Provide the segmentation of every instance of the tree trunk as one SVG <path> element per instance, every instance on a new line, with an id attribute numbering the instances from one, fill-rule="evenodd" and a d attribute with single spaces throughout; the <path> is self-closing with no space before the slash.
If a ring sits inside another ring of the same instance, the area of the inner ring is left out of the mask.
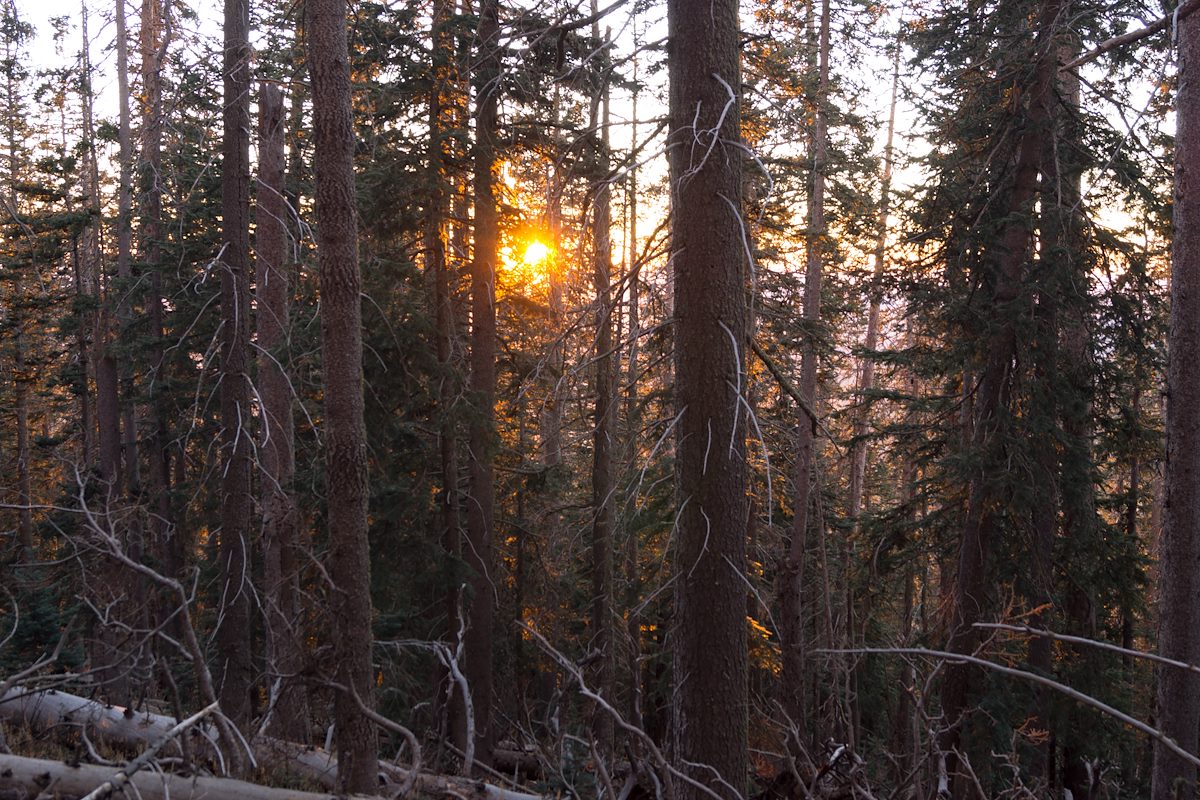
<path id="1" fill-rule="evenodd" d="M 786 553 L 781 566 L 780 587 L 783 710 L 798 737 L 804 723 L 806 670 L 804 640 L 803 574 L 813 488 L 815 421 L 802 416 L 798 427 L 794 491 L 794 515 Z M 818 83 L 811 147 L 813 178 L 809 207 L 809 224 L 805 241 L 806 271 L 804 294 L 804 320 L 810 333 L 803 346 L 799 392 L 812 408 L 816 407 L 818 347 L 813 337 L 820 324 L 822 268 L 827 232 L 824 203 L 828 140 L 825 105 L 829 88 L 830 10 L 828 0 L 822 0 L 817 59 Z"/>
<path id="2" fill-rule="evenodd" d="M 1176 105 L 1175 174 L 1171 284 L 1171 313 L 1168 339 L 1166 500 L 1161 561 L 1161 608 L 1159 650 L 1163 657 L 1200 664 L 1200 362 L 1195 355 L 1200 349 L 1200 194 L 1189 181 L 1200 170 L 1200 14 L 1181 19 L 1178 28 L 1178 84 Z M 1158 669 L 1157 710 L 1159 729 L 1187 752 L 1197 752 L 1200 714 L 1200 674 L 1164 666 Z M 1197 769 L 1155 741 L 1152 780 L 1152 800 L 1195 796 Z"/>
<path id="3" fill-rule="evenodd" d="M 612 261 L 609 135 L 609 93 L 605 79 L 598 97 L 593 98 L 592 128 L 599 136 L 598 179 L 594 186 L 594 211 L 592 233 L 596 326 L 594 380 L 595 402 L 593 419 L 591 561 L 591 614 L 592 638 L 589 648 L 597 657 L 593 675 L 593 686 L 605 700 L 616 707 L 614 673 L 613 606 L 613 567 L 614 483 L 612 462 L 614 401 L 613 386 L 613 346 L 610 278 Z M 596 708 L 593 717 L 593 731 L 600 754 L 611 757 L 615 743 L 613 718 L 607 711 Z M 608 59 L 606 49 L 599 63 L 599 70 L 607 69 Z M 592 39 L 599 40 L 599 22 L 593 22 Z M 597 13 L 597 0 L 592 0 L 592 15 Z"/>
<path id="4" fill-rule="evenodd" d="M 969 447 L 979 463 L 973 470 L 968 491 L 968 505 L 960 542 L 958 569 L 952 592 L 949 652 L 970 654 L 980 639 L 973 625 L 980 620 L 988 602 L 986 574 L 996 526 L 995 505 L 989 471 L 1003 468 L 1004 422 L 1010 400 L 1010 372 L 1016 345 L 1016 304 L 1020 302 L 1025 262 L 1031 243 L 1031 226 L 1027 220 L 1033 209 L 1040 164 L 1050 130 L 1054 84 L 1058 70 L 1055 38 L 1071 0 L 1044 0 L 1039 11 L 1035 46 L 1036 66 L 1029 92 L 1027 118 L 1018 146 L 1006 217 L 990 266 L 995 280 L 988 312 L 991 329 L 974 402 L 975 422 Z M 963 716 L 968 707 L 970 672 L 968 665 L 947 663 L 941 693 L 945 722 L 937 744 L 946 756 L 948 773 L 955 774 Z"/>
<path id="5" fill-rule="evenodd" d="M 251 418 L 248 350 L 250 346 L 249 303 L 249 95 L 250 89 L 249 0 L 226 0 L 224 10 L 224 99 L 222 165 L 221 352 L 222 370 L 220 398 L 222 470 L 221 525 L 219 561 L 221 622 L 216 635 L 219 661 L 216 669 L 223 712 L 245 731 L 253 714 L 253 683 L 250 563 L 250 516 Z"/>
<path id="6" fill-rule="evenodd" d="M 873 259 L 873 272 L 869 292 L 868 318 L 858 379 L 856 406 L 852 426 L 851 467 L 848 506 L 848 514 L 853 526 L 853 534 L 856 538 L 861 528 L 860 520 L 868 450 L 866 439 L 869 425 L 871 399 L 870 394 L 874 388 L 875 351 L 878 346 L 880 319 L 883 296 L 883 280 L 886 268 L 888 226 L 891 198 L 891 184 L 894 161 L 894 138 L 896 111 L 898 98 L 901 39 L 898 33 L 894 46 L 892 83 L 879 202 L 876 218 L 877 231 Z"/>
<path id="7" fill-rule="evenodd" d="M 133 169 L 134 156 L 131 131 L 127 25 L 124 3 L 118 0 L 115 11 L 119 106 L 118 140 L 119 160 L 118 204 L 116 225 L 117 247 L 117 282 L 115 296 L 115 319 L 119 338 L 131 321 L 132 253 Z M 139 485 L 139 465 L 137 449 L 137 434 L 132 396 L 134 379 L 127 358 L 125 363 L 118 362 L 117 389 L 120 422 L 117 433 L 124 436 L 120 443 L 122 461 L 112 493 L 113 499 Z"/>
<path id="8" fill-rule="evenodd" d="M 467 563 L 472 570 L 466 632 L 466 676 L 472 693 L 475 716 L 475 759 L 480 763 L 490 767 L 493 738 L 491 724 L 491 700 L 493 680 L 493 625 L 497 587 L 494 581 L 493 547 L 494 507 L 494 434 L 496 321 L 495 304 L 495 270 L 498 246 L 498 212 L 494 191 L 494 174 L 500 74 L 499 47 L 498 0 L 483 0 L 480 10 L 475 71 L 477 97 L 474 163 L 475 215 L 474 253 L 471 268 L 471 372 L 470 387 L 475 406 L 470 429 L 470 490 L 467 525 L 468 542 Z M 467 742 L 455 743 L 465 752 Z"/>
<path id="9" fill-rule="evenodd" d="M 264 579 L 266 598 L 267 673 L 272 735 L 300 742 L 308 741 L 308 711 L 306 690 L 295 679 L 303 664 L 303 641 L 305 637 L 300 591 L 300 568 L 304 555 L 299 548 L 298 513 L 292 487 L 295 469 L 292 387 L 288 376 L 292 263 L 288 257 L 288 209 L 284 194 L 284 111 L 282 94 L 277 87 L 267 84 L 262 87 L 259 106 L 259 176 L 256 206 L 256 268 L 259 396 L 261 400 L 261 443 Z"/>
<path id="10" fill-rule="evenodd" d="M 743 405 L 746 380 L 744 348 L 747 321 L 746 242 L 741 212 L 740 77 L 738 6 L 734 0 L 712 0 L 700 14 L 689 0 L 668 0 L 670 123 L 668 149 L 670 166 L 675 356 L 677 539 L 674 559 L 676 614 L 672 640 L 675 688 L 673 707 L 674 760 L 681 771 L 722 798 L 745 796 L 748 765 L 746 588 L 744 583 L 747 512 Z M 678 780 L 673 790 L 679 800 L 711 796 L 690 783 Z"/>
<path id="11" fill-rule="evenodd" d="M 427 176 L 429 196 L 423 231 L 426 280 L 432 287 L 431 298 L 436 326 L 435 335 L 439 374 L 437 379 L 439 469 L 439 511 L 442 543 L 449 579 L 445 590 L 446 642 L 452 651 L 456 650 L 461 633 L 462 587 L 459 565 L 462 555 L 458 449 L 456 414 L 453 410 L 460 386 L 454 363 L 454 345 L 457 328 L 453 298 L 453 281 L 448 252 L 450 201 L 448 167 L 454 156 L 449 137 L 454 125 L 454 38 L 450 26 L 454 10 L 452 0 L 435 0 L 431 19 L 432 85 L 429 96 L 429 131 Z M 465 706 L 461 701 L 444 706 L 450 717 L 447 726 L 452 741 L 463 742 L 466 736 Z M 455 682 L 449 679 L 450 692 L 457 689 Z"/>
<path id="12" fill-rule="evenodd" d="M 329 573 L 333 584 L 330 618 L 337 622 L 333 634 L 338 683 L 346 688 L 336 694 L 335 719 L 342 791 L 366 793 L 375 791 L 378 760 L 375 729 L 359 709 L 358 701 L 373 706 L 372 617 L 368 531 L 368 467 L 364 423 L 361 317 L 361 278 L 358 261 L 354 166 L 354 138 L 346 19 L 346 0 L 308 0 L 309 67 L 313 90 L 318 262 L 320 277 L 325 405 L 326 478 L 330 537 Z"/>
<path id="13" fill-rule="evenodd" d="M 153 505 L 150 523 L 153 550 L 158 560 L 167 567 L 168 575 L 176 576 L 187 554 L 180 537 L 172 537 L 173 514 L 170 499 L 170 441 L 165 388 L 170 380 L 165 373 L 164 306 L 162 295 L 163 228 L 162 217 L 161 143 L 163 130 L 162 75 L 163 61 L 171 40 L 171 7 L 160 0 L 143 0 L 141 13 L 140 50 L 142 65 L 142 118 L 140 171 L 138 188 L 142 263 L 149 272 L 149 290 L 146 311 L 150 324 L 150 351 L 152 378 L 148 381 L 149 401 L 149 441 L 148 454 L 150 501 Z"/>
<path id="14" fill-rule="evenodd" d="M 637 232 L 638 192 L 637 170 L 634 166 L 629 172 L 627 237 L 628 241 L 628 335 L 629 347 L 623 385 L 625 429 L 625 450 L 624 463 L 628 469 L 634 469 L 639 453 L 639 441 L 641 426 L 641 412 L 637 387 L 641 332 L 640 309 L 640 269 Z M 626 708 L 627 720 L 639 728 L 643 726 L 642 713 L 643 709 L 640 660 L 642 617 L 636 611 L 641 597 L 641 578 L 639 564 L 639 545 L 636 515 L 634 511 L 626 517 L 623 558 L 624 564 L 627 653 L 626 658 L 627 679 L 629 686 L 629 702 Z M 638 132 L 638 92 L 635 88 L 632 99 L 630 117 L 631 139 L 636 145 Z M 627 509 L 636 510 L 636 498 L 626 495 L 625 504 Z M 637 61 L 635 57 L 633 72 L 635 87 L 637 81 Z M 630 494 L 638 492 L 636 483 L 629 483 Z"/>

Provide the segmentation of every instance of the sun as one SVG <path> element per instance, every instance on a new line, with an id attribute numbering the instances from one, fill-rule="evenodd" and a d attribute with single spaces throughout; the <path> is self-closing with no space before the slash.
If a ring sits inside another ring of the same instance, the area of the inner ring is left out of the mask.
<path id="1" fill-rule="evenodd" d="M 551 253 L 549 246 L 540 241 L 534 240 L 526 246 L 522 259 L 525 264 L 532 267 L 539 266 L 546 262 L 549 258 Z"/>

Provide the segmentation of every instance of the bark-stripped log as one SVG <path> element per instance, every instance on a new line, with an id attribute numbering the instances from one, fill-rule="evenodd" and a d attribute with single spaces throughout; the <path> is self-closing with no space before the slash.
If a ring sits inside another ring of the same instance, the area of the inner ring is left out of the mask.
<path id="1" fill-rule="evenodd" d="M 142 749 L 161 739 L 176 723 L 172 717 L 144 712 L 133 712 L 61 691 L 33 691 L 17 688 L 0 696 L 0 721 L 27 726 L 37 733 L 58 727 L 83 727 L 90 737 L 102 739 L 111 745 L 132 749 Z M 331 790 L 337 790 L 338 774 L 336 757 L 325 750 L 261 735 L 252 742 L 254 758 L 260 767 L 283 768 Z M 414 784 L 419 792 L 442 796 L 451 793 L 473 800 L 540 800 L 540 796 L 506 789 L 470 779 L 421 773 Z M 282 794 L 242 793 L 241 787 L 266 788 L 220 778 L 218 785 L 210 789 L 209 800 L 235 796 L 256 800 L 314 800 L 325 795 L 292 792 Z M 382 793 L 390 795 L 409 778 L 410 771 L 385 762 L 379 762 L 379 781 Z M 191 730 L 193 753 L 202 742 L 210 748 L 217 735 L 210 727 L 198 726 Z M 16 800 L 38 794 L 21 794 L 23 783 L 10 784 L 6 778 L 0 781 L 0 800 Z M 113 776 L 113 768 L 98 768 L 102 777 L 77 796 L 56 784 L 53 791 L 63 798 L 79 797 Z M 145 800 L 168 800 L 161 789 L 147 793 L 140 782 L 134 782 Z M 55 762 L 46 761 L 38 774 L 59 775 L 53 768 L 71 769 Z M 193 797 L 191 788 L 178 795 L 175 784 L 168 786 L 171 800 Z M 178 747 L 163 747 L 164 755 L 178 754 Z M 9 768 L 3 756 L 0 760 L 0 771 Z"/>
<path id="2" fill-rule="evenodd" d="M 0 754 L 0 798 L 7 800 L 33 800 L 44 795 L 66 800 L 78 800 L 111 779 L 115 773 L 114 768 L 89 765 L 71 765 L 60 762 Z M 330 795 L 267 787 L 233 779 L 194 776 L 189 777 L 151 772 L 138 772 L 129 778 L 141 800 L 221 800 L 226 797 L 242 800 L 326 800 Z"/>

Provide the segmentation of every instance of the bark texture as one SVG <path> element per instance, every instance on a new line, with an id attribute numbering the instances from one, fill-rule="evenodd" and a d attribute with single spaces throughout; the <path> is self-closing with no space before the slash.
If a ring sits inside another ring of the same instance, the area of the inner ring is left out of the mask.
<path id="1" fill-rule="evenodd" d="M 724 799 L 744 795 L 747 776 L 747 639 L 744 573 L 747 512 L 744 440 L 744 346 L 747 319 L 745 241 L 741 217 L 740 82 L 738 7 L 735 0 L 712 0 L 701 14 L 689 0 L 668 0 L 670 95 L 669 153 L 672 212 L 675 360 L 677 521 L 677 548 L 674 554 L 676 617 L 672 634 L 675 686 L 673 717 L 674 758 L 679 769 Z M 688 782 L 677 781 L 674 790 L 680 800 L 710 796 Z"/>
<path id="2" fill-rule="evenodd" d="M 266 626 L 271 733 L 295 741 L 307 741 L 307 696 L 294 677 L 302 665 L 303 618 L 300 594 L 300 567 L 303 556 L 299 542 L 298 515 L 292 486 L 295 470 L 292 386 L 287 372 L 292 263 L 288 256 L 288 209 L 284 194 L 284 110 L 282 94 L 276 86 L 263 85 L 259 106 L 259 178 L 256 205 L 256 272 L 259 394 L 261 398 L 261 442 L 264 579 L 267 603 Z"/>
<path id="3" fill-rule="evenodd" d="M 1167 450 L 1165 519 L 1161 555 L 1161 610 L 1159 650 L 1164 657 L 1200 664 L 1200 361 L 1195 354 L 1200 351 L 1200 186 L 1191 182 L 1200 176 L 1200 16 L 1192 15 L 1181 22 L 1178 32 L 1178 75 L 1171 287 L 1171 311 L 1168 344 L 1168 399 L 1166 413 Z M 1158 675 L 1158 727 L 1183 749 L 1197 752 L 1200 714 L 1200 674 L 1161 666 Z M 1193 797 L 1196 791 L 1197 769 L 1156 741 L 1152 769 L 1152 800 Z"/>
<path id="4" fill-rule="evenodd" d="M 346 22 L 347 0 L 308 0 L 309 68 L 313 90 L 313 124 L 318 263 L 320 279 L 324 379 L 326 471 L 330 541 L 328 568 L 333 583 L 331 611 L 337 682 L 347 690 L 338 692 L 335 703 L 336 741 L 342 791 L 370 793 L 377 787 L 377 736 L 372 724 L 361 712 L 352 691 L 369 707 L 373 705 L 372 624 L 368 530 L 368 469 L 364 422 L 361 317 L 361 282 L 357 246 L 357 220 L 353 163 L 354 143 Z"/>
<path id="5" fill-rule="evenodd" d="M 495 298 L 495 269 L 498 246 L 498 213 L 494 189 L 494 175 L 500 74 L 499 49 L 498 0 L 484 0 L 480 8 L 475 75 L 477 88 L 476 139 L 474 156 L 475 222 L 474 250 L 471 268 L 471 366 L 470 389 L 476 408 L 469 431 L 470 461 L 470 496 L 468 504 L 466 561 L 471 570 L 466 638 L 466 675 L 473 698 L 476 760 L 490 766 L 492 744 L 491 699 L 493 680 L 493 628 L 497 587 L 493 584 L 494 468 L 492 461 L 494 432 L 496 323 Z M 466 742 L 455 742 L 465 752 Z"/>
<path id="6" fill-rule="evenodd" d="M 253 713 L 252 690 L 253 682 L 250 565 L 250 513 L 251 419 L 249 369 L 250 326 L 249 201 L 250 60 L 248 0 L 226 0 L 224 23 L 224 96 L 222 164 L 222 224 L 221 295 L 222 318 L 221 337 L 222 367 L 220 400 L 221 422 L 222 484 L 220 550 L 219 554 L 221 621 L 216 633 L 219 662 L 216 671 L 223 713 L 245 730 Z"/>

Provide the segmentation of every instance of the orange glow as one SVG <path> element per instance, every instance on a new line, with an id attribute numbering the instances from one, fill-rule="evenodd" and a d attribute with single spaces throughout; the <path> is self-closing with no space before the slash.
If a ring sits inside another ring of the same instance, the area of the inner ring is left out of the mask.
<path id="1" fill-rule="evenodd" d="M 534 240 L 527 245 L 524 252 L 523 260 L 526 265 L 532 267 L 540 266 L 549 259 L 551 252 L 549 246 L 540 241 Z"/>

